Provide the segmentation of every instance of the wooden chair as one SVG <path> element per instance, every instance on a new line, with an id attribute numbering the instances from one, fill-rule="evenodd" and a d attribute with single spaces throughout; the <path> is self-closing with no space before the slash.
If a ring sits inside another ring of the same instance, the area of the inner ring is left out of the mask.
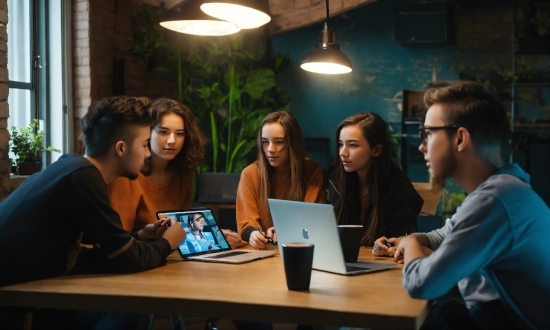
<path id="1" fill-rule="evenodd" d="M 440 216 L 436 215 L 439 202 L 444 184 L 442 182 L 436 181 L 430 174 L 430 182 L 412 182 L 412 184 L 424 201 L 420 214 L 417 219 L 416 228 L 416 232 L 427 232 L 442 227 L 442 220 Z"/>
<path id="2" fill-rule="evenodd" d="M 219 223 L 221 228 L 237 231 L 235 210 L 236 208 L 236 196 L 238 184 L 240 180 L 240 173 L 202 173 L 197 176 L 197 202 L 202 206 L 211 209 L 214 216 Z"/>
<path id="3" fill-rule="evenodd" d="M 441 197 L 441 193 L 445 182 L 436 180 L 430 175 L 430 182 L 412 182 L 412 184 L 424 201 L 424 203 L 420 213 L 422 215 L 436 215 L 438 205 Z"/>

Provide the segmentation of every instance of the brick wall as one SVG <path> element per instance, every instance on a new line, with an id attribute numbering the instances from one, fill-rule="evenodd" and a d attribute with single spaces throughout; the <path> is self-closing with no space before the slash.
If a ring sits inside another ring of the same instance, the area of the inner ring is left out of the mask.
<path id="1" fill-rule="evenodd" d="M 293 30 L 326 20 L 326 0 L 255 0 L 258 1 L 265 1 L 269 3 L 270 15 L 272 19 L 268 26 L 270 35 L 273 35 Z M 350 10 L 378 0 L 329 0 L 330 13 L 331 17 L 341 14 Z M 179 2 L 179 0 L 139 0 L 154 6 L 161 6 L 163 3 L 165 8 L 170 8 Z"/>
<path id="2" fill-rule="evenodd" d="M 326 20 L 326 0 L 269 0 L 269 5 L 272 16 L 272 20 L 269 24 L 269 34 L 272 35 L 293 30 Z M 343 13 L 347 11 L 367 4 L 377 0 L 329 0 L 330 17 L 335 16 Z"/>
<path id="3" fill-rule="evenodd" d="M 143 3 L 139 0 L 121 0 L 117 1 L 107 0 L 90 0 L 90 23 L 91 79 L 92 83 L 91 98 L 93 102 L 112 94 L 113 88 L 113 60 L 123 61 L 124 67 L 123 83 L 125 95 L 137 95 L 155 98 L 173 95 L 169 88 L 174 88 L 175 75 L 172 73 L 164 74 L 157 71 L 149 71 L 147 63 L 141 56 L 135 55 L 131 52 L 131 43 L 129 39 L 133 34 L 132 21 L 137 7 Z"/>
<path id="4" fill-rule="evenodd" d="M 9 147 L 9 135 L 7 127 L 7 120 L 9 116 L 9 110 L 7 101 L 8 95 L 8 83 L 7 60 L 7 34 L 6 27 L 8 20 L 7 0 L 0 0 L 0 200 L 7 196 L 11 189 L 10 174 L 11 164 L 8 157 Z"/>
<path id="5" fill-rule="evenodd" d="M 80 119 L 86 114 L 88 107 L 91 103 L 90 49 L 89 24 L 90 21 L 88 0 L 73 0 L 72 16 L 73 20 L 72 25 L 73 29 L 72 33 L 73 37 L 73 83 L 74 127 L 73 138 L 75 142 L 73 152 L 77 154 L 83 154 L 84 150 L 82 141 L 78 139 L 80 128 Z"/>
<path id="6" fill-rule="evenodd" d="M 74 99 L 75 142 L 75 153 L 79 154 L 83 153 L 83 146 L 78 138 L 81 118 L 85 115 L 89 106 L 100 99 L 113 95 L 113 83 L 116 79 L 113 75 L 113 64 L 115 60 L 122 61 L 124 69 L 122 79 L 124 88 L 122 94 L 136 96 L 146 96 L 152 98 L 174 95 L 175 77 L 170 73 L 149 72 L 146 61 L 142 57 L 135 55 L 131 52 L 132 21 L 136 8 L 144 2 L 140 0 L 73 0 L 73 27 Z"/>

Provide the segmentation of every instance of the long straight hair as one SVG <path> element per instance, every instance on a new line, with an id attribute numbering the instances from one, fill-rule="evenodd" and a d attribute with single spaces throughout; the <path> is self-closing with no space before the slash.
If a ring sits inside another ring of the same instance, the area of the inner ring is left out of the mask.
<path id="1" fill-rule="evenodd" d="M 361 224 L 366 228 L 362 240 L 362 244 L 370 246 L 383 232 L 383 224 L 387 211 L 383 206 L 383 200 L 387 198 L 387 184 L 389 180 L 390 166 L 394 166 L 393 155 L 386 122 L 377 113 L 360 113 L 347 118 L 339 124 L 336 134 L 336 141 L 340 140 L 340 133 L 343 128 L 349 126 L 358 126 L 371 149 L 381 145 L 381 152 L 378 156 L 374 157 L 366 176 L 362 178 L 355 172 L 346 172 L 338 156 L 335 171 L 339 195 L 336 205 L 336 212 L 339 225 L 354 223 L 351 217 L 360 214 Z M 369 199 L 366 209 L 361 209 L 360 192 L 360 181 L 365 182 L 368 189 Z M 336 150 L 341 149 L 338 141 Z"/>
<path id="2" fill-rule="evenodd" d="M 284 144 L 284 148 L 287 148 L 289 156 L 290 178 L 290 182 L 283 182 L 277 183 L 291 186 L 290 187 L 288 194 L 284 199 L 298 201 L 303 201 L 305 192 L 304 189 L 304 172 L 306 152 L 304 141 L 301 129 L 295 117 L 286 111 L 278 110 L 267 115 L 262 121 L 258 130 L 257 139 L 257 158 L 256 163 L 260 172 L 260 178 L 259 205 L 260 209 L 265 209 L 269 210 L 267 199 L 273 196 L 275 190 L 272 184 L 271 185 L 275 169 L 269 163 L 262 147 L 262 130 L 265 124 L 278 123 L 284 128 L 285 133 Z"/>

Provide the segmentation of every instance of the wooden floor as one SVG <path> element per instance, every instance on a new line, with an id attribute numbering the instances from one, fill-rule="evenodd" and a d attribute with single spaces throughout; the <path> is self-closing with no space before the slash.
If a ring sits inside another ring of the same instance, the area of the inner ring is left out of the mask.
<path id="1" fill-rule="evenodd" d="M 191 319 L 185 321 L 185 328 L 181 327 L 175 329 L 188 330 L 205 330 L 206 320 L 204 319 Z M 220 319 L 216 321 L 216 326 L 218 330 L 238 330 L 230 319 Z M 170 325 L 168 319 L 162 317 L 160 318 L 156 318 L 153 324 L 153 330 L 170 330 Z M 292 324 L 285 324 L 277 323 L 273 325 L 273 330 L 295 330 L 298 325 Z"/>
<path id="2" fill-rule="evenodd" d="M 191 319 L 185 321 L 185 328 L 181 327 L 176 327 L 176 329 L 187 330 L 205 330 L 206 320 L 204 319 Z M 216 321 L 216 326 L 218 330 L 238 330 L 230 319 L 220 319 Z M 153 330 L 171 330 L 169 322 L 167 318 L 157 318 L 153 325 Z M 273 330 L 297 330 L 297 324 L 275 323 L 273 325 Z M 319 330 L 367 330 L 362 328 L 336 327 L 315 327 L 312 329 Z M 147 327 L 143 328 L 147 330 Z"/>

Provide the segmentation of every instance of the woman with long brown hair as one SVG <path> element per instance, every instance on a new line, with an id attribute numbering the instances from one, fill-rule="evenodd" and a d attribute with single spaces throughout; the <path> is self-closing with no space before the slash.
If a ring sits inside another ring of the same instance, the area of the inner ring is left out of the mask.
<path id="1" fill-rule="evenodd" d="M 306 153 L 303 136 L 297 120 L 288 112 L 280 110 L 268 114 L 263 120 L 259 128 L 257 139 L 258 153 L 257 160 L 242 171 L 237 193 L 236 212 L 239 233 L 244 240 L 256 249 L 263 249 L 270 238 L 276 241 L 276 237 L 267 200 L 269 198 L 321 203 L 325 203 L 325 193 L 323 187 L 323 176 L 320 166 L 313 160 L 306 157 Z"/>
<path id="2" fill-rule="evenodd" d="M 423 200 L 416 191 L 406 175 L 396 166 L 391 148 L 387 124 L 378 114 L 372 113 L 360 113 L 350 117 L 341 122 L 336 133 L 337 146 L 339 157 L 335 165 L 334 184 L 335 191 L 331 196 L 339 224 L 358 224 L 363 225 L 364 229 L 362 240 L 362 245 L 372 245 L 376 239 L 382 236 L 393 237 L 398 237 L 414 231 L 416 225 L 416 221 L 423 204 Z"/>

